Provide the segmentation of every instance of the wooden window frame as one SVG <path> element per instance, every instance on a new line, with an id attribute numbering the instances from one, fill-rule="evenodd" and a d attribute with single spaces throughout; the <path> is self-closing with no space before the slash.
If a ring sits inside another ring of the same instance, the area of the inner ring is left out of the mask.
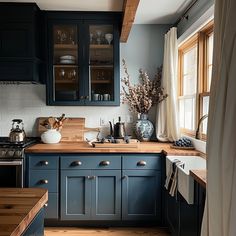
<path id="1" fill-rule="evenodd" d="M 183 94 L 183 54 L 192 48 L 197 44 L 198 51 L 197 68 L 197 87 L 196 96 L 195 119 L 195 127 L 197 127 L 198 121 L 202 117 L 203 113 L 203 97 L 210 96 L 210 92 L 208 90 L 208 61 L 207 55 L 208 55 L 207 41 L 209 36 L 213 33 L 214 22 L 212 20 L 178 48 L 178 97 L 181 98 Z M 180 127 L 181 133 L 185 134 L 192 137 L 195 137 L 195 130 L 191 130 L 185 129 Z M 206 140 L 206 134 L 202 134 L 203 140 Z"/>

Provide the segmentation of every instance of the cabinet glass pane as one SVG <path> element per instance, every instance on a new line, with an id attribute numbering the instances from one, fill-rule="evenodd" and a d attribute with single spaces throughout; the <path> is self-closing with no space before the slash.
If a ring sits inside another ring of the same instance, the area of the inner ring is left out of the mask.
<path id="1" fill-rule="evenodd" d="M 53 32 L 54 51 L 53 56 L 53 66 L 54 88 L 54 100 L 59 101 L 64 101 L 77 100 L 79 95 L 79 79 L 78 56 L 78 43 L 77 36 L 78 34 L 76 25 L 54 25 Z"/>
<path id="2" fill-rule="evenodd" d="M 95 101 L 114 101 L 114 76 L 113 43 L 113 25 L 92 25 L 89 27 L 90 37 L 89 62 L 89 80 L 90 100 Z"/>

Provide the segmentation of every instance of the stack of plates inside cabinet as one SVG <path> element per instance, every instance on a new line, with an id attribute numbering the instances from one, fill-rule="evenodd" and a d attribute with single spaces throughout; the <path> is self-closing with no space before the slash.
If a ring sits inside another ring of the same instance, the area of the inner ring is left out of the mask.
<path id="1" fill-rule="evenodd" d="M 65 56 L 61 56 L 60 59 L 60 63 L 63 64 L 75 64 L 75 56 L 69 55 L 63 55 Z"/>

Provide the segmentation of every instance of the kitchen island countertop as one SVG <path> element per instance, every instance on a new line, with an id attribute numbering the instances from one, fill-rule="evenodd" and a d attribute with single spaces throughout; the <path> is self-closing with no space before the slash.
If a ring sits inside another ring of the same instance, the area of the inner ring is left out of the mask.
<path id="1" fill-rule="evenodd" d="M 48 193 L 46 189 L 34 188 L 1 188 L 0 191 L 0 235 L 18 236 L 23 234 L 24 232 L 34 219 L 38 213 L 44 206 L 48 199 Z"/>

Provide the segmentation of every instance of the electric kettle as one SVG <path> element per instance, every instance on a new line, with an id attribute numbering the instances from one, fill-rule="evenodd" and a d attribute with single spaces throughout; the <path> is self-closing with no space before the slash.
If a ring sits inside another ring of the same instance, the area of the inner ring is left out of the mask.
<path id="1" fill-rule="evenodd" d="M 19 143 L 24 141 L 26 137 L 24 129 L 24 125 L 22 120 L 20 119 L 13 119 L 12 122 L 13 122 L 12 124 L 12 128 L 10 132 L 9 137 L 10 142 L 15 143 Z"/>

